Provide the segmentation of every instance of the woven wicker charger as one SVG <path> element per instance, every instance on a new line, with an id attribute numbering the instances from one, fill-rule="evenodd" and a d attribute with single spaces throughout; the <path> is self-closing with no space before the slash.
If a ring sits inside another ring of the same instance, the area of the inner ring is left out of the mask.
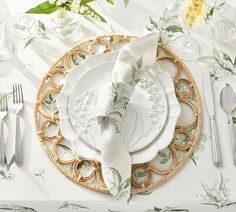
<path id="1" fill-rule="evenodd" d="M 102 178 L 100 163 L 76 156 L 71 149 L 70 143 L 64 139 L 60 132 L 59 124 L 60 124 L 56 102 L 56 97 L 63 86 L 63 83 L 59 83 L 57 79 L 65 77 L 72 67 L 79 65 L 86 56 L 97 53 L 105 53 L 113 51 L 119 48 L 126 43 L 136 39 L 134 36 L 116 35 L 104 35 L 79 43 L 57 60 L 45 76 L 42 81 L 38 91 L 35 107 L 35 124 L 41 144 L 48 157 L 63 174 L 75 182 L 94 190 L 104 192 L 108 192 L 106 187 Z M 161 65 L 168 66 L 175 85 L 176 95 L 179 101 L 182 106 L 181 119 L 184 115 L 183 110 L 191 111 L 191 120 L 176 124 L 175 135 L 170 145 L 166 149 L 161 151 L 154 160 L 147 163 L 134 165 L 132 167 L 132 193 L 141 193 L 146 192 L 158 187 L 166 182 L 186 163 L 193 153 L 199 139 L 202 124 L 201 105 L 198 90 L 189 71 L 182 61 L 169 49 L 160 43 L 157 55 L 157 62 Z"/>

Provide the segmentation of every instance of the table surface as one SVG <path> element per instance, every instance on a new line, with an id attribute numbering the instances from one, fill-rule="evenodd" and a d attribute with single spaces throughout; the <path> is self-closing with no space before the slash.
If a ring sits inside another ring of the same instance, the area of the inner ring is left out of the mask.
<path id="1" fill-rule="evenodd" d="M 210 135 L 209 125 L 203 97 L 203 125 L 201 141 L 195 153 L 195 163 L 190 159 L 179 172 L 169 181 L 157 189 L 146 195 L 134 195 L 128 205 L 122 205 L 114 201 L 110 195 L 104 194 L 87 189 L 72 182 L 59 172 L 47 157 L 42 148 L 35 132 L 33 115 L 34 111 L 34 103 L 39 85 L 44 75 L 57 58 L 79 41 L 102 34 L 126 34 L 142 36 L 145 31 L 145 26 L 149 24 L 149 17 L 157 21 L 163 16 L 164 9 L 168 6 L 166 0 L 150 0 L 146 1 L 136 0 L 130 0 L 126 8 L 121 0 L 112 5 L 99 1 L 94 5 L 107 20 L 107 24 L 90 22 L 83 18 L 79 18 L 81 26 L 78 32 L 67 38 L 60 37 L 50 30 L 50 15 L 36 15 L 36 17 L 46 24 L 49 40 L 37 39 L 24 49 L 26 40 L 16 36 L 13 32 L 9 31 L 9 36 L 14 42 L 16 49 L 12 58 L 7 61 L 0 62 L 0 92 L 11 92 L 13 83 L 23 83 L 25 98 L 25 107 L 21 117 L 24 121 L 23 149 L 24 153 L 24 165 L 20 168 L 13 164 L 9 170 L 0 166 L 0 211 L 4 211 L 8 208 L 14 211 L 72 211 L 77 210 L 82 211 L 176 211 L 180 209 L 184 211 L 217 211 L 217 205 L 224 211 L 236 211 L 236 169 L 233 165 L 229 132 L 227 125 L 227 116 L 221 108 L 219 100 L 220 90 L 226 83 L 230 83 L 236 92 L 235 76 L 219 79 L 214 84 L 216 117 L 223 161 L 223 168 L 215 168 L 212 163 Z M 193 29 L 192 34 L 200 44 L 201 49 L 199 57 L 212 55 L 213 46 L 224 52 L 234 59 L 236 55 L 236 46 L 224 44 L 213 39 L 210 34 L 208 24 L 203 24 Z M 207 69 L 195 61 L 184 62 L 189 69 L 200 91 L 201 98 L 203 95 L 202 75 Z M 13 133 L 14 129 L 14 114 L 11 109 L 5 123 L 9 129 L 6 143 L 8 164 L 14 153 Z M 21 2 L 14 0 L 7 1 L 11 11 L 23 12 L 41 1 L 31 1 Z M 212 195 L 216 197 L 214 205 L 202 204 L 207 202 Z"/>

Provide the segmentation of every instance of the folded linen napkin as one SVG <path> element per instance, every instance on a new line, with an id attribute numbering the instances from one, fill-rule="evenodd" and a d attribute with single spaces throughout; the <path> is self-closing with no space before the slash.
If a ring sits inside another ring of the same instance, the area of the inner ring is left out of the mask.
<path id="1" fill-rule="evenodd" d="M 159 35 L 155 33 L 142 38 L 127 44 L 120 50 L 112 72 L 112 82 L 103 86 L 99 89 L 99 94 L 98 98 L 96 115 L 98 119 L 99 131 L 101 147 L 101 152 L 102 162 L 101 160 L 102 172 L 104 181 L 107 186 L 109 191 L 117 201 L 127 202 L 130 198 L 131 194 L 131 165 L 132 163 L 128 148 L 122 140 L 122 136 L 120 133 L 120 124 L 124 115 L 125 115 L 126 107 L 131 97 L 136 85 L 141 78 L 144 72 L 156 62 L 156 54 Z"/>

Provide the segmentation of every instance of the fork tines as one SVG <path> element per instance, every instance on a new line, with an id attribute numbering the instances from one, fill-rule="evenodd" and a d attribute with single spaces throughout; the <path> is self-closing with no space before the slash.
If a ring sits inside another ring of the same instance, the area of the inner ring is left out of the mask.
<path id="1" fill-rule="evenodd" d="M 13 103 L 23 103 L 24 101 L 23 95 L 22 86 L 21 84 L 14 84 L 13 87 Z"/>
<path id="2" fill-rule="evenodd" d="M 2 93 L 1 95 L 0 93 L 0 111 L 7 111 L 8 110 L 8 106 L 7 97 L 6 93 Z"/>

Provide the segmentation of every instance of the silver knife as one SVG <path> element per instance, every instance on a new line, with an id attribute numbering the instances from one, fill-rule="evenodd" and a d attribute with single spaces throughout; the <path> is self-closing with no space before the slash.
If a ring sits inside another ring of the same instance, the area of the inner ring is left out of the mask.
<path id="1" fill-rule="evenodd" d="M 210 76 L 208 72 L 204 72 L 203 80 L 204 94 L 206 106 L 208 113 L 210 126 L 211 132 L 212 153 L 213 158 L 213 162 L 216 167 L 220 167 L 222 165 L 220 149 L 217 132 L 217 129 L 215 119 L 215 114 L 214 101 L 212 87 Z"/>

